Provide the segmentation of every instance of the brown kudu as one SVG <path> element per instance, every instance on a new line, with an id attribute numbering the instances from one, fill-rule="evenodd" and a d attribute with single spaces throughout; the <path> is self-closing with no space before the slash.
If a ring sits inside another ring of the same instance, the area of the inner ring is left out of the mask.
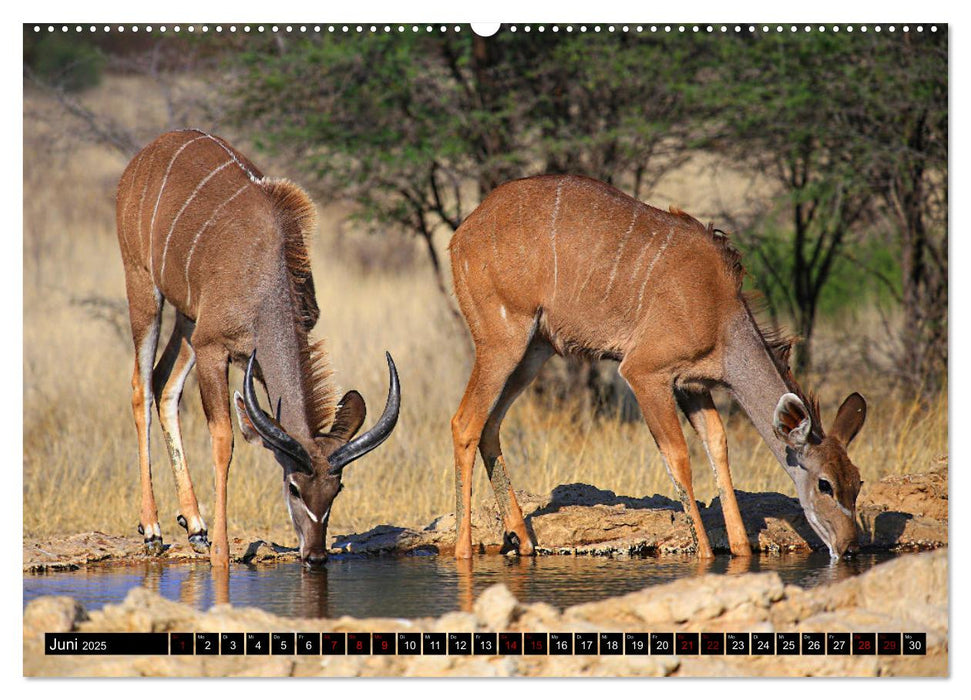
<path id="1" fill-rule="evenodd" d="M 709 391 L 716 386 L 728 387 L 794 483 L 807 520 L 836 558 L 856 545 L 855 503 L 862 479 L 845 450 L 864 423 L 867 404 L 859 394 L 851 394 L 841 406 L 828 434 L 823 431 L 816 402 L 805 397 L 787 368 L 790 343 L 760 330 L 741 291 L 743 271 L 737 254 L 723 234 L 676 209 L 666 212 L 650 207 L 601 182 L 577 176 L 541 176 L 506 183 L 493 191 L 456 231 L 450 245 L 455 292 L 475 345 L 475 361 L 463 399 L 452 421 L 456 476 L 457 527 L 456 558 L 471 557 L 471 476 L 477 446 L 482 456 L 510 539 L 524 555 L 534 550 L 507 474 L 498 436 L 505 412 L 551 355 L 573 353 L 620 360 L 619 371 L 633 391 L 690 520 L 699 557 L 713 556 L 694 497 L 688 451 L 676 410 L 679 406 L 704 443 L 718 484 L 731 552 L 741 557 L 752 553 L 732 486 L 725 432 Z"/>
<path id="2" fill-rule="evenodd" d="M 372 429 L 354 438 L 365 418 L 365 404 L 360 394 L 351 390 L 336 405 L 323 343 L 310 343 L 309 334 L 319 316 L 305 239 L 316 224 L 313 203 L 299 187 L 285 180 L 265 178 L 251 162 L 222 139 L 194 129 L 163 134 L 135 156 L 121 177 L 117 197 L 117 229 L 124 267 L 135 354 L 132 404 L 138 437 L 141 484 L 140 531 L 150 552 L 162 552 L 161 530 L 152 487 L 149 432 L 153 397 L 176 480 L 180 510 L 177 520 L 198 552 L 210 547 L 185 460 L 180 428 L 179 405 L 186 377 L 194 364 L 211 438 L 215 480 L 215 510 L 210 555 L 213 566 L 228 566 L 226 483 L 234 444 L 228 397 L 228 367 L 231 362 L 246 366 L 243 395 L 236 393 L 234 401 L 243 438 L 269 448 L 283 469 L 284 497 L 300 542 L 300 557 L 308 568 L 320 567 L 326 557 L 326 531 L 332 504 L 341 487 L 342 468 L 384 442 L 397 422 L 400 384 L 389 354 L 390 390 L 384 413 Z M 176 307 L 174 331 L 156 366 L 155 360 L 163 302 Z M 262 381 L 276 417 L 260 409 L 253 378 Z"/>

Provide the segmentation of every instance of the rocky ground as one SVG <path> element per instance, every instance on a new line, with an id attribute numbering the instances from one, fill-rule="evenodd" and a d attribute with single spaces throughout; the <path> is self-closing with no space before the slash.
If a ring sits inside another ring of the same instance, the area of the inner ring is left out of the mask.
<path id="1" fill-rule="evenodd" d="M 88 613 L 72 598 L 44 597 L 32 601 L 25 610 L 23 628 L 24 674 L 30 676 L 708 676 L 942 676 L 948 674 L 948 563 L 946 550 L 904 555 L 851 579 L 810 590 L 784 585 L 775 572 L 732 576 L 709 575 L 648 588 L 624 596 L 567 608 L 563 613 L 544 603 L 520 604 L 502 583 L 485 590 L 468 613 L 455 611 L 436 619 L 297 619 L 277 617 L 257 609 L 215 606 L 205 613 L 139 588 L 131 591 L 124 602 Z M 927 636 L 926 656 L 543 656 L 427 656 L 107 657 L 44 656 L 43 632 L 62 631 L 168 632 L 172 631 L 225 632 L 337 631 L 374 632 L 575 631 L 648 631 L 924 632 Z"/>
<path id="2" fill-rule="evenodd" d="M 520 604 L 503 584 L 486 589 L 468 612 L 450 613 L 436 619 L 298 619 L 278 617 L 260 610 L 217 605 L 204 613 L 140 588 L 132 590 L 124 602 L 89 612 L 71 598 L 41 597 L 26 606 L 23 625 L 24 673 L 31 676 L 446 676 L 738 676 L 866 676 L 881 675 L 940 676 L 948 674 L 948 561 L 946 548 L 901 556 L 850 579 L 810 589 L 784 585 L 776 573 L 701 576 L 559 611 L 546 603 Z M 317 657 L 80 657 L 43 655 L 43 633 L 58 631 L 277 631 L 445 631 L 673 631 L 926 632 L 927 656 L 675 656 Z M 685 552 L 692 548 L 687 523 L 679 504 L 660 496 L 640 499 L 623 497 L 582 484 L 559 487 L 543 498 L 521 493 L 521 502 L 541 554 L 624 556 L 639 553 Z M 919 550 L 945 547 L 948 541 L 947 465 L 926 473 L 886 478 L 863 489 L 858 505 L 865 550 Z M 24 542 L 24 573 L 127 564 L 142 558 L 140 538 L 94 533 Z M 766 553 L 820 547 L 795 500 L 779 494 L 738 494 L 752 546 Z M 373 555 L 421 550 L 446 554 L 454 536 L 454 517 L 440 517 L 421 531 L 384 525 L 365 533 L 334 537 L 332 551 Z M 237 537 L 231 544 L 235 560 L 257 564 L 295 558 L 293 549 L 273 543 L 274 537 Z M 473 536 L 481 551 L 496 552 L 503 543 L 498 513 L 476 512 Z M 713 546 L 727 548 L 718 499 L 702 510 Z M 169 546 L 166 558 L 198 558 L 183 542 Z"/>
<path id="3" fill-rule="evenodd" d="M 517 494 L 540 554 L 594 555 L 616 555 L 690 552 L 693 547 L 687 519 L 679 502 L 657 495 L 647 498 L 625 497 L 584 484 L 563 485 L 542 497 L 521 492 Z M 864 487 L 858 502 L 863 550 L 915 550 L 941 547 L 948 543 L 948 474 L 946 462 L 928 473 L 888 477 Z M 23 571 L 33 573 L 130 562 L 144 558 L 140 537 L 90 532 L 61 537 L 24 540 Z M 781 494 L 736 492 L 753 549 L 773 553 L 821 548 L 822 544 L 808 524 L 797 500 Z M 371 555 L 420 551 L 447 554 L 454 543 L 454 515 L 441 516 L 420 531 L 385 524 L 366 532 L 333 536 L 331 551 Z M 290 542 L 295 538 L 288 524 L 274 533 L 248 533 L 231 539 L 231 555 L 235 560 L 250 563 L 296 559 L 295 549 L 276 542 Z M 473 512 L 473 540 L 481 552 L 498 552 L 504 542 L 501 520 L 497 511 L 484 509 Z M 720 503 L 718 498 L 701 510 L 709 537 L 716 550 L 727 551 L 728 547 Z M 170 559 L 200 559 L 182 538 L 168 544 L 165 556 Z"/>

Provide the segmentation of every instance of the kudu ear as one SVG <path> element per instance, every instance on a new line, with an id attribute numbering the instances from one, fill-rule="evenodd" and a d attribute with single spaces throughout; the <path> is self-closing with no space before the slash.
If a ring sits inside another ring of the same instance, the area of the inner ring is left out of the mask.
<path id="1" fill-rule="evenodd" d="M 243 438 L 248 442 L 252 444 L 261 444 L 262 440 L 254 425 L 250 419 L 245 407 L 245 401 L 238 391 L 234 393 L 234 404 L 236 411 L 239 425 Z"/>
<path id="2" fill-rule="evenodd" d="M 350 440 L 362 426 L 366 416 L 366 406 L 363 398 L 357 391 L 351 390 L 343 396 L 338 404 L 333 424 L 326 435 L 330 437 L 338 438 L 343 442 Z"/>
<path id="3" fill-rule="evenodd" d="M 857 434 L 865 422 L 867 407 L 865 399 L 858 393 L 854 392 L 843 403 L 838 410 L 837 415 L 831 427 L 830 435 L 839 441 L 846 448 Z"/>
<path id="4" fill-rule="evenodd" d="M 788 445 L 797 451 L 805 448 L 812 430 L 812 421 L 808 409 L 802 400 L 796 395 L 792 393 L 786 393 L 780 398 L 774 413 L 773 426 L 778 436 Z"/>

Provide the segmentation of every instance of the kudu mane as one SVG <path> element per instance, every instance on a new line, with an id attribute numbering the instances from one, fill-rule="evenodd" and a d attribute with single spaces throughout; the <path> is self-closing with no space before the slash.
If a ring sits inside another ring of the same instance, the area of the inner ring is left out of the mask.
<path id="1" fill-rule="evenodd" d="M 316 224 L 316 212 L 313 202 L 304 190 L 294 183 L 284 178 L 264 178 L 259 184 L 273 202 L 278 223 L 284 238 L 284 255 L 298 331 L 302 338 L 300 357 L 300 372 L 309 400 L 306 410 L 310 427 L 313 433 L 326 431 L 333 422 L 336 409 L 336 393 L 331 380 L 333 373 L 323 339 L 312 343 L 308 335 L 318 320 L 320 314 L 316 299 L 307 241 Z"/>

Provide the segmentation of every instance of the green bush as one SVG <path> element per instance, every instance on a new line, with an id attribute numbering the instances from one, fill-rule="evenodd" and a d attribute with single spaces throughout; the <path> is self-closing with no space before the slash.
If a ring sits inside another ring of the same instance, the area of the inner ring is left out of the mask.
<path id="1" fill-rule="evenodd" d="M 99 85 L 106 60 L 99 50 L 88 43 L 77 38 L 54 35 L 44 36 L 32 49 L 32 68 L 41 79 L 71 92 L 79 91 Z"/>

